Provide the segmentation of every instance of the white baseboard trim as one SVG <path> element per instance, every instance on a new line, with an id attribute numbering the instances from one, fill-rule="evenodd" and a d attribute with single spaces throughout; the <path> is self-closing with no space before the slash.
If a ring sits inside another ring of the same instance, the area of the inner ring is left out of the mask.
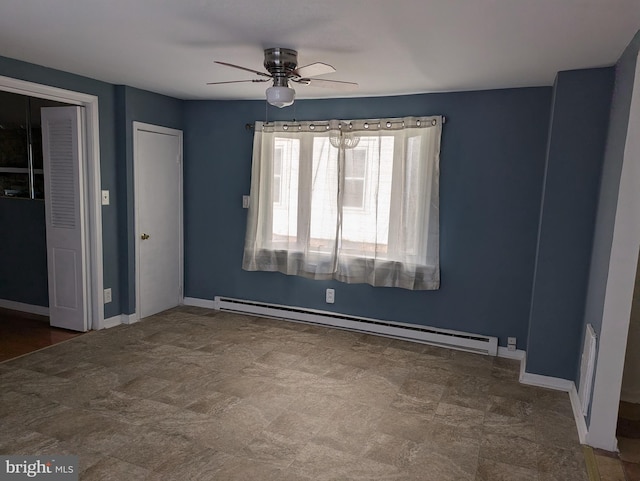
<path id="1" fill-rule="evenodd" d="M 582 409 L 576 387 L 574 382 L 564 379 L 530 373 L 526 372 L 526 354 L 521 361 L 520 383 L 540 387 L 567 392 L 569 396 L 579 438 L 581 444 L 587 444 L 588 430 L 585 419 L 582 413 Z"/>
<path id="2" fill-rule="evenodd" d="M 520 350 L 511 351 L 507 349 L 509 348 L 499 346 L 497 356 L 503 358 L 518 360 L 522 361 L 526 356 L 526 351 Z"/>
<path id="3" fill-rule="evenodd" d="M 3 308 L 33 314 L 45 316 L 49 316 L 49 309 L 48 307 L 33 305 L 28 304 L 9 300 L 0 299 L 0 308 Z"/>
<path id="4" fill-rule="evenodd" d="M 523 384 L 547 388 L 560 391 L 569 392 L 574 384 L 573 382 L 564 379 L 540 375 L 528 373 L 526 373 L 520 375 L 520 382 Z"/>
<path id="5" fill-rule="evenodd" d="M 135 323 L 139 321 L 136 314 L 134 313 L 132 314 L 120 314 L 104 320 L 102 328 L 106 329 L 114 327 L 123 324 L 127 325 Z"/>
<path id="6" fill-rule="evenodd" d="M 576 383 L 572 383 L 572 387 L 569 393 L 572 409 L 578 432 L 579 438 L 581 444 L 587 444 L 587 440 L 588 430 L 585 418 L 582 413 L 581 405 L 575 384 Z"/>
<path id="7" fill-rule="evenodd" d="M 127 315 L 128 314 L 121 314 L 122 321 L 122 324 L 124 324 L 128 325 L 133 324 L 139 322 L 140 319 L 138 318 L 136 313 L 135 313 Z"/>
<path id="8" fill-rule="evenodd" d="M 187 306 L 202 307 L 202 308 L 215 309 L 216 305 L 214 300 L 200 299 L 199 298 L 185 297 L 183 300 L 183 304 Z"/>
<path id="9" fill-rule="evenodd" d="M 102 328 L 106 329 L 118 326 L 118 325 L 122 324 L 122 317 L 121 315 L 117 315 L 110 318 L 104 319 L 103 323 Z"/>
<path id="10" fill-rule="evenodd" d="M 565 379 L 541 375 L 526 372 L 526 355 L 521 361 L 521 369 L 519 381 L 523 384 L 567 392 L 570 392 L 572 388 L 575 389 L 575 386 L 573 382 Z"/>

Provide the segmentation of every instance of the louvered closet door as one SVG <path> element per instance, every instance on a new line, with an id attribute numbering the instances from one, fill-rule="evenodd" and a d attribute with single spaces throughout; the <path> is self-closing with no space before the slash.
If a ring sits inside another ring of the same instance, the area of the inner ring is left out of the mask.
<path id="1" fill-rule="evenodd" d="M 84 194 L 84 185 L 82 172 L 84 152 L 82 110 L 80 106 L 45 108 L 41 109 L 44 165 L 47 251 L 50 325 L 80 331 L 86 331 L 88 324 L 87 296 L 86 292 L 85 221 L 81 201 Z"/>

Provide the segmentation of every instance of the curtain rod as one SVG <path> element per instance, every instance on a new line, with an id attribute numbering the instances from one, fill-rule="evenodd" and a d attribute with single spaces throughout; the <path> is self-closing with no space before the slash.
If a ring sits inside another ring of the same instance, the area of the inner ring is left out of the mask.
<path id="1" fill-rule="evenodd" d="M 245 126 L 245 130 L 250 131 L 254 129 L 255 125 L 256 124 L 250 123 L 246 123 Z M 444 115 L 442 118 L 442 124 L 445 124 L 446 122 L 446 118 Z M 291 122 L 295 123 L 296 121 L 294 118 Z"/>

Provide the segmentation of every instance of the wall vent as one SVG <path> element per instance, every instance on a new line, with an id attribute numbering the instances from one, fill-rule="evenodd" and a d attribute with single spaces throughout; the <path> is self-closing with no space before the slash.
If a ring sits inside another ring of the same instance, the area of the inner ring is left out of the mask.
<path id="1" fill-rule="evenodd" d="M 394 338 L 471 352 L 497 356 L 498 339 L 494 337 L 405 323 L 394 322 L 353 316 L 326 311 L 287 306 L 216 296 L 214 301 L 215 309 L 222 311 L 325 326 Z"/>

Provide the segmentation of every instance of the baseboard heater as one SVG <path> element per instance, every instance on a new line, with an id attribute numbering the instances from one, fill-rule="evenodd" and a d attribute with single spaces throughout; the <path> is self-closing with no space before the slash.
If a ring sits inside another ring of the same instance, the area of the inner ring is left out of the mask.
<path id="1" fill-rule="evenodd" d="M 303 323 L 325 326 L 394 338 L 398 339 L 488 355 L 497 356 L 498 339 L 494 337 L 405 323 L 366 318 L 325 311 L 280 305 L 216 296 L 214 302 L 216 310 Z"/>

